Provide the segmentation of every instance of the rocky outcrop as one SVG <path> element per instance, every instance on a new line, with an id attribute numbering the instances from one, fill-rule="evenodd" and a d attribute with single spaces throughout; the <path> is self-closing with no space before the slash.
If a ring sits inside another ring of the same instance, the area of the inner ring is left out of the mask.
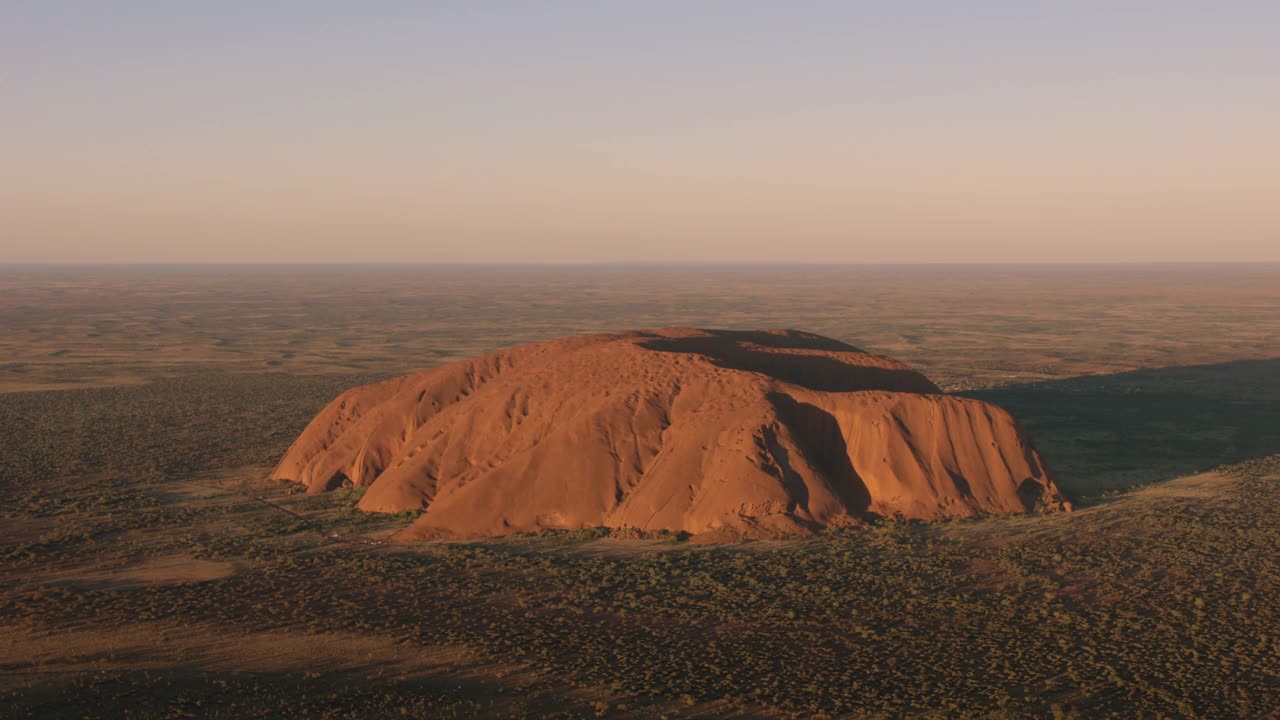
<path id="1" fill-rule="evenodd" d="M 697 533 L 726 532 L 746 537 L 798 533 L 883 515 L 925 519 L 1067 507 L 1027 436 L 1008 413 L 988 403 L 943 394 L 929 380 L 906 365 L 821 336 L 795 331 L 661 330 L 568 338 L 519 347 L 347 391 L 315 417 L 278 465 L 272 477 L 304 484 L 313 493 L 349 484 L 369 487 L 358 507 L 371 512 L 426 511 L 403 535 L 403 539 L 470 538 L 549 528 L 624 527 Z"/>

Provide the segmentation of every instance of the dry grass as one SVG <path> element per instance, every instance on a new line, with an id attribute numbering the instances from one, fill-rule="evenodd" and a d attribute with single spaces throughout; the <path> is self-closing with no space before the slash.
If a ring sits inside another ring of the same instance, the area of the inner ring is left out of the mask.
<path id="1" fill-rule="evenodd" d="M 79 388 L 0 394 L 0 716 L 9 717 L 877 717 L 1265 717 L 1280 694 L 1280 579 L 1273 559 L 1280 534 L 1280 342 L 1280 267 L 1135 268 L 515 269 L 503 273 L 413 268 L 86 271 L 7 268 L 0 272 L 1 388 Z M 803 327 L 915 362 L 944 383 L 1004 405 L 1029 425 L 1064 487 L 1090 500 L 1079 513 L 933 524 L 890 523 L 808 539 L 707 547 L 668 538 L 607 538 L 590 531 L 408 548 L 360 542 L 384 538 L 409 520 L 358 513 L 341 493 L 309 498 L 261 479 L 318 407 L 352 384 L 504 345 L 583 331 L 674 324 Z"/>
<path id="2" fill-rule="evenodd" d="M 1280 461 L 1279 457 L 1132 491 L 1076 513 L 930 524 L 895 523 L 795 540 L 718 547 L 566 534 L 405 547 L 349 541 L 383 536 L 403 521 L 358 515 L 337 496 L 304 496 L 262 481 L 260 466 L 195 479 L 209 491 L 186 493 L 187 480 L 156 480 L 145 486 L 146 523 L 125 516 L 111 503 L 51 516 L 56 522 L 36 544 L 10 545 L 0 569 L 0 616 L 8 628 L 1 700 L 16 718 L 95 708 L 106 716 L 125 715 L 128 692 L 150 699 L 146 718 L 203 708 L 230 716 L 319 714 L 353 718 L 371 706 L 413 717 L 593 717 L 602 702 L 609 716 L 814 717 L 825 711 L 840 715 L 1101 716 L 1129 713 L 1191 717 L 1258 716 L 1270 707 L 1280 682 L 1280 609 L 1265 600 L 1280 591 L 1273 567 L 1261 562 L 1280 539 Z M 97 529 L 88 538 L 75 531 L 87 522 Z"/>

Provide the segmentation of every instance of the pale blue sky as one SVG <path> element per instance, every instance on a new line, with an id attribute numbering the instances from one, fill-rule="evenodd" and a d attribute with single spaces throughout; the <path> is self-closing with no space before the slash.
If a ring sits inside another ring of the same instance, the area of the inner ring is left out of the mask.
<path id="1" fill-rule="evenodd" d="M 1280 3 L 1186 2 L 458 2 L 6 2 L 0 14 L 0 261 L 293 260 L 470 261 L 712 260 L 889 261 L 1276 260 L 1280 249 Z"/>

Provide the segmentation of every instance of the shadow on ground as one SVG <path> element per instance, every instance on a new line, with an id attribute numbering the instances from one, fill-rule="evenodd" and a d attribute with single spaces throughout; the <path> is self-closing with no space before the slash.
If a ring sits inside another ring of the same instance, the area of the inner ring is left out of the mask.
<path id="1" fill-rule="evenodd" d="M 1060 486 L 1076 499 L 1087 499 L 1107 490 L 1169 479 L 1264 455 L 1280 453 L 1280 358 L 1205 365 L 1163 368 L 1018 385 L 962 394 L 997 404 L 1012 412 L 1029 430 Z"/>

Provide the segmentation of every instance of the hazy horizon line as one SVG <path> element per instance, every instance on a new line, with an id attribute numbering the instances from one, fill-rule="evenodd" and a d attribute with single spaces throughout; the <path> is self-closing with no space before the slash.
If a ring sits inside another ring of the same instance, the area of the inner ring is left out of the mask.
<path id="1" fill-rule="evenodd" d="M 0 260 L 0 267 L 336 267 L 373 266 L 501 267 L 588 267 L 621 266 L 674 267 L 701 266 L 736 267 L 807 266 L 834 267 L 947 266 L 1111 266 L 1118 265 L 1141 266 L 1254 265 L 1280 264 L 1279 258 L 1259 260 L 1029 260 L 1001 261 L 997 260 L 863 261 L 787 260 L 584 260 L 580 261 L 564 260 L 548 261 L 526 260 L 502 261 L 484 260 L 468 261 L 464 260 L 304 261 L 172 261 L 166 260 L 94 261 L 72 261 Z"/>

